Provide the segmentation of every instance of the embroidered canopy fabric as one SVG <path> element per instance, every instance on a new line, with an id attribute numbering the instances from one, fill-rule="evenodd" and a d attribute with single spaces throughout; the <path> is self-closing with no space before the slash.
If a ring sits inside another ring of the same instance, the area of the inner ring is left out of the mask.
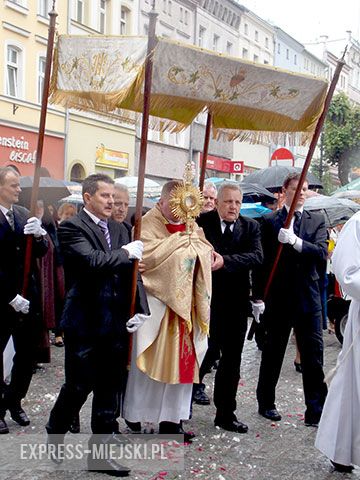
<path id="1" fill-rule="evenodd" d="M 153 75 L 150 111 L 151 115 L 180 123 L 183 127 L 189 125 L 198 114 L 207 108 L 213 113 L 213 125 L 215 129 L 226 129 L 230 135 L 235 131 L 294 132 L 311 133 L 321 112 L 327 89 L 327 82 L 318 78 L 292 73 L 273 67 L 256 64 L 166 39 L 159 39 L 153 53 Z M 70 107 L 103 111 L 111 111 L 117 108 L 141 112 L 143 107 L 144 67 L 147 41 L 146 37 L 60 36 L 54 59 L 51 101 Z"/>

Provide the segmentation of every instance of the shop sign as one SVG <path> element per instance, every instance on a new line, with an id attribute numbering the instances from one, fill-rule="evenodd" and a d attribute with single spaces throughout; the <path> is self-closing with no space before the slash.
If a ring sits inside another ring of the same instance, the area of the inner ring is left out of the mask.
<path id="1" fill-rule="evenodd" d="M 102 144 L 96 148 L 96 165 L 103 166 L 113 167 L 118 168 L 125 169 L 127 170 L 129 166 L 129 153 L 113 150 L 107 148 Z"/>
<path id="2" fill-rule="evenodd" d="M 243 161 L 233 161 L 219 157 L 208 155 L 207 159 L 206 168 L 208 169 L 215 170 L 228 173 L 234 173 L 239 174 L 243 173 L 244 163 Z M 203 155 L 204 154 L 200 153 L 200 161 L 202 164 Z"/>
<path id="3" fill-rule="evenodd" d="M 22 135 L 17 136 L 13 135 L 11 136 L 0 136 L 0 146 L 5 147 L 6 149 L 7 160 L 9 160 L 18 163 L 35 164 L 36 160 L 36 150 L 31 150 L 29 141 Z"/>

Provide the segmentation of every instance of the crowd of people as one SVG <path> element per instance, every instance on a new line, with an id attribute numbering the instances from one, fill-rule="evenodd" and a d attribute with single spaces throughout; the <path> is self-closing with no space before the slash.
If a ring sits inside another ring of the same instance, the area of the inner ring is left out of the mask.
<path id="1" fill-rule="evenodd" d="M 5 418 L 7 410 L 17 424 L 25 426 L 31 422 L 21 404 L 30 385 L 34 362 L 41 361 L 48 345 L 42 335 L 43 330 L 55 329 L 55 345 L 65 347 L 65 381 L 50 414 L 46 427 L 49 443 L 58 443 L 68 431 L 79 432 L 79 413 L 89 394 L 93 393 L 90 443 L 114 443 L 119 429 L 118 418 L 122 417 L 131 431 L 140 433 L 150 424 L 163 435 L 183 434 L 190 443 L 194 433 L 185 431 L 183 421 L 192 417 L 192 401 L 205 406 L 211 402 L 205 391 L 205 376 L 216 363 L 214 398 L 216 410 L 214 424 L 224 430 L 245 434 L 249 427 L 239 420 L 236 400 L 243 347 L 250 315 L 260 322 L 263 336 L 261 362 L 257 389 L 258 413 L 270 421 L 281 421 L 281 415 L 276 406 L 276 389 L 290 333 L 294 329 L 301 360 L 305 407 L 304 424 L 309 427 L 319 427 L 316 444 L 330 459 L 337 470 L 351 471 L 353 464 L 360 465 L 356 442 L 359 434 L 351 428 L 359 406 L 359 385 L 352 369 L 358 370 L 357 326 L 360 283 L 358 261 L 348 252 L 359 243 L 359 222 L 357 214 L 345 229 L 335 253 L 335 271 L 343 287 L 355 299 L 350 312 L 351 324 L 345 336 L 344 348 L 323 414 L 327 391 L 323 370 L 323 313 L 319 274 L 327 256 L 327 235 L 323 215 L 303 210 L 308 181 L 303 184 L 290 227 L 283 227 L 301 176 L 290 174 L 283 184 L 284 206 L 257 221 L 240 215 L 242 192 L 237 183 L 225 182 L 218 189 L 212 184 L 205 184 L 203 210 L 190 234 L 185 231 L 185 225 L 171 209 L 171 194 L 181 183 L 172 180 L 163 186 L 160 200 L 142 219 L 141 240 L 132 240 L 131 227 L 126 221 L 129 203 L 129 192 L 105 174 L 92 174 L 84 180 L 82 187 L 84 206 L 77 214 L 71 205 L 62 206 L 59 212 L 39 202 L 37 215 L 30 218 L 28 210 L 17 205 L 20 191 L 19 176 L 11 167 L 1 167 L 0 172 L 0 295 L 2 318 L 0 333 L 2 353 L 12 336 L 15 353 L 10 381 L 1 376 L 0 407 L 0 434 L 9 433 Z M 103 471 L 118 476 L 128 475 L 129 469 L 109 460 L 94 463 L 89 459 L 89 470 Z M 33 259 L 28 289 L 23 291 L 23 273 L 27 238 L 33 236 Z M 266 296 L 265 288 L 280 242 L 283 250 L 274 279 Z M 131 314 L 133 262 L 139 262 L 136 290 L 135 312 Z"/>

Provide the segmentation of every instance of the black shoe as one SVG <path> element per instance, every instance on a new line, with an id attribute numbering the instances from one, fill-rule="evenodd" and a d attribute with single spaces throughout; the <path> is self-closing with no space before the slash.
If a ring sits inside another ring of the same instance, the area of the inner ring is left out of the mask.
<path id="1" fill-rule="evenodd" d="M 353 471 L 354 467 L 351 465 L 345 465 L 334 462 L 331 460 L 330 460 L 333 466 L 336 471 L 346 473 L 350 473 Z"/>
<path id="2" fill-rule="evenodd" d="M 9 429 L 4 419 L 2 418 L 0 418 L 0 434 L 5 434 L 9 433 Z"/>
<path id="3" fill-rule="evenodd" d="M 69 430 L 71 433 L 76 434 L 80 433 L 80 421 L 79 414 L 75 414 L 70 425 Z"/>
<path id="4" fill-rule="evenodd" d="M 125 422 L 129 429 L 133 432 L 137 433 L 141 433 L 142 425 L 141 427 L 141 422 L 131 422 L 125 419 Z"/>
<path id="5" fill-rule="evenodd" d="M 27 415 L 24 410 L 20 407 L 17 408 L 11 409 L 10 410 L 10 415 L 13 420 L 21 426 L 26 426 L 30 424 L 30 421 Z"/>
<path id="6" fill-rule="evenodd" d="M 236 420 L 224 421 L 220 421 L 222 420 L 215 419 L 215 426 L 217 426 L 225 430 L 239 433 L 243 434 L 248 432 L 248 426 L 245 424 Z"/>
<path id="7" fill-rule="evenodd" d="M 199 384 L 194 384 L 193 390 L 193 394 L 192 399 L 193 397 L 193 402 L 200 405 L 210 405 L 210 399 L 205 392 L 205 384 L 201 383 Z"/>
<path id="8" fill-rule="evenodd" d="M 310 427 L 315 427 L 317 428 L 319 424 L 320 419 L 318 418 L 306 418 L 305 416 L 304 424 L 305 426 Z"/>
<path id="9" fill-rule="evenodd" d="M 180 423 L 179 430 L 179 434 L 184 435 L 184 442 L 187 443 L 192 443 L 193 438 L 197 437 L 196 436 L 194 432 L 186 431 L 184 430 L 182 420 Z"/>
<path id="10" fill-rule="evenodd" d="M 276 408 L 272 409 L 259 409 L 259 414 L 268 419 L 274 421 L 280 421 L 282 418 Z"/>
<path id="11" fill-rule="evenodd" d="M 302 373 L 302 367 L 301 363 L 296 363 L 298 362 L 294 361 L 294 365 L 296 372 L 301 373 Z"/>
<path id="12" fill-rule="evenodd" d="M 88 471 L 97 472 L 113 476 L 120 477 L 125 477 L 129 475 L 130 469 L 118 463 L 111 459 L 95 459 L 88 457 L 87 465 L 88 467 Z"/>
<path id="13" fill-rule="evenodd" d="M 64 450 L 65 434 L 56 434 L 48 433 L 47 438 L 47 450 L 48 456 L 51 460 L 53 462 L 57 465 L 59 465 L 63 462 L 64 458 Z"/>

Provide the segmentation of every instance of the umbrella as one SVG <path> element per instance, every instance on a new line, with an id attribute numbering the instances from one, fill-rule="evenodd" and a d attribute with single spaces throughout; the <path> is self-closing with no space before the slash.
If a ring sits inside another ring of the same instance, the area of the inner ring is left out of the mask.
<path id="1" fill-rule="evenodd" d="M 343 224 L 355 213 L 360 210 L 360 205 L 348 199 L 324 196 L 323 194 L 306 199 L 304 206 L 305 210 L 321 212 L 325 217 L 325 223 L 327 227 L 333 227 L 339 224 Z"/>
<path id="2" fill-rule="evenodd" d="M 357 202 L 360 200 L 360 190 L 349 190 L 345 191 L 337 191 L 332 194 L 333 197 L 336 198 L 343 198 L 352 199 Z"/>
<path id="3" fill-rule="evenodd" d="M 279 190 L 282 186 L 284 181 L 288 174 L 293 173 L 301 173 L 301 168 L 288 166 L 283 166 L 275 165 L 255 172 L 245 177 L 243 181 L 246 183 L 256 183 L 260 184 L 265 187 L 270 191 L 275 192 Z M 321 182 L 312 174 L 308 172 L 307 177 L 309 184 L 309 188 L 323 188 Z"/>
<path id="4" fill-rule="evenodd" d="M 145 177 L 144 188 L 144 197 L 159 197 L 161 193 L 162 187 L 159 183 Z M 116 178 L 115 183 L 124 185 L 128 188 L 130 196 L 136 196 L 137 192 L 137 188 L 138 178 L 137 176 L 128 176 L 124 177 Z"/>
<path id="5" fill-rule="evenodd" d="M 271 210 L 263 206 L 259 203 L 242 203 L 240 211 L 241 215 L 242 215 L 253 218 L 257 218 L 268 213 L 271 213 Z"/>
<path id="6" fill-rule="evenodd" d="M 259 183 L 255 183 L 241 182 L 240 186 L 243 193 L 243 197 L 244 201 L 249 203 L 254 202 L 269 201 L 277 199 L 272 193 Z"/>
<path id="7" fill-rule="evenodd" d="M 360 189 L 360 177 L 359 177 L 345 185 L 336 190 L 333 194 L 334 195 L 340 192 L 348 191 L 352 191 L 354 190 L 359 191 Z"/>
<path id="8" fill-rule="evenodd" d="M 42 200 L 47 204 L 52 204 L 57 202 L 64 197 L 68 196 L 71 193 L 63 180 L 54 179 L 50 177 L 40 177 L 39 191 L 38 198 Z M 31 193 L 33 186 L 33 176 L 24 176 L 20 178 L 20 186 L 22 190 L 19 197 L 19 203 L 28 207 L 30 206 Z"/>
<path id="9" fill-rule="evenodd" d="M 82 205 L 83 203 L 83 199 L 82 194 L 78 193 L 74 193 L 70 195 L 59 200 L 59 203 L 70 203 L 78 205 Z"/>

